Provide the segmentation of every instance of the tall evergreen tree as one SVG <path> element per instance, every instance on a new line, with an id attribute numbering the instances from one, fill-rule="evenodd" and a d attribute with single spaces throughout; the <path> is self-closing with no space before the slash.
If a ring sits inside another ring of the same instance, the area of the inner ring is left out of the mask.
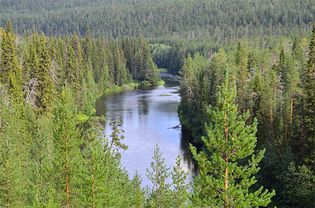
<path id="1" fill-rule="evenodd" d="M 252 125 L 247 125 L 246 122 L 249 117 L 249 113 L 239 115 L 237 105 L 235 104 L 236 94 L 236 90 L 235 83 L 231 82 L 227 74 L 225 80 L 221 88 L 217 98 L 217 103 L 216 107 L 211 107 L 209 111 L 212 121 L 206 125 L 206 130 L 207 134 L 202 139 L 206 149 L 198 154 L 196 148 L 191 145 L 191 151 L 198 164 L 199 170 L 199 175 L 195 178 L 194 185 L 194 193 L 191 201 L 198 207 L 204 207 L 208 206 L 215 207 L 223 207 L 227 208 L 234 207 L 257 207 L 261 206 L 265 207 L 271 202 L 271 198 L 275 193 L 273 192 L 263 191 L 263 186 L 254 192 L 250 189 L 256 182 L 255 175 L 259 171 L 258 163 L 263 157 L 264 151 L 259 151 L 257 155 L 254 153 L 257 140 L 255 135 L 257 123 L 256 120 Z"/>
<path id="2" fill-rule="evenodd" d="M 312 166 L 312 170 L 315 171 L 315 89 L 315 34 L 315 23 L 313 26 L 313 31 L 311 40 L 309 48 L 309 59 L 306 71 L 304 77 L 305 75 L 305 77 L 303 89 L 304 98 L 303 96 L 304 108 L 304 118 L 306 134 L 306 141 L 305 141 L 307 146 L 306 149 L 307 149 L 306 162 Z"/>
<path id="3" fill-rule="evenodd" d="M 15 45 L 15 35 L 14 35 L 11 27 L 9 25 L 9 29 L 3 32 L 2 37 L 1 48 L 0 75 L 0 82 L 8 87 L 9 90 L 11 95 L 12 99 L 19 103 L 23 102 L 22 81 L 22 69 L 20 65 L 16 54 Z"/>
<path id="4" fill-rule="evenodd" d="M 177 156 L 175 165 L 174 165 L 172 173 L 171 171 L 173 189 L 172 192 L 172 199 L 173 203 L 172 207 L 177 208 L 182 208 L 187 207 L 188 203 L 188 198 L 189 194 L 188 193 L 190 186 L 191 185 L 187 184 L 187 173 L 184 171 L 183 170 L 181 166 L 181 161 L 182 161 L 180 156 Z"/>
<path id="5" fill-rule="evenodd" d="M 26 128 L 26 122 L 22 115 L 21 117 L 20 104 L 11 100 L 10 97 L 0 85 L 0 136 L 0 205 L 6 207 L 28 207 L 30 184 L 29 178 L 30 174 L 29 169 L 30 164 L 29 157 L 29 153 L 30 137 Z M 18 107 L 14 106 L 18 104 Z"/>
<path id="6" fill-rule="evenodd" d="M 235 61 L 238 68 L 237 87 L 237 101 L 239 108 L 240 112 L 244 112 L 249 109 L 250 98 L 249 93 L 249 89 L 248 85 L 249 75 L 247 67 L 248 61 L 248 57 L 247 46 L 243 43 L 240 42 L 238 45 L 237 50 Z"/>
<path id="7" fill-rule="evenodd" d="M 62 92 L 59 99 L 56 102 L 54 112 L 53 126 L 54 142 L 54 149 L 53 156 L 54 154 L 53 165 L 55 174 L 54 175 L 54 180 L 56 193 L 55 200 L 59 202 L 59 206 L 72 207 L 78 207 L 83 206 L 82 201 L 82 183 L 83 185 L 81 174 L 85 173 L 82 166 L 83 162 L 80 148 L 82 143 L 79 132 L 76 126 L 77 122 L 76 118 L 77 112 L 71 92 L 67 87 Z"/>
<path id="8" fill-rule="evenodd" d="M 151 182 L 152 184 L 152 188 L 151 193 L 149 197 L 149 201 L 150 207 L 155 208 L 170 207 L 171 205 L 170 196 L 170 186 L 166 181 L 169 176 L 169 168 L 165 165 L 165 160 L 162 156 L 162 154 L 158 146 L 155 146 L 153 158 L 153 160 L 151 163 L 151 168 L 147 170 L 147 176 Z"/>

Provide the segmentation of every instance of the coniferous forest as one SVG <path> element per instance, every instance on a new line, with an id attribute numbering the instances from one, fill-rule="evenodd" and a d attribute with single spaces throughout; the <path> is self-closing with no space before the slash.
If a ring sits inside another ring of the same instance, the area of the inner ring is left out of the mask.
<path id="1" fill-rule="evenodd" d="M 148 0 L 74 0 L 64 1 L 0 0 L 0 207 L 11 208 L 19 207 L 50 208 L 66 207 L 151 208 L 248 208 L 252 207 L 309 208 L 315 207 L 315 6 L 311 0 L 255 0 L 209 0 L 205 1 L 171 0 L 156 1 Z M 104 128 L 107 118 L 96 113 L 96 104 L 99 97 L 137 90 L 142 92 L 157 88 L 165 83 L 160 76 L 165 70 L 178 79 L 178 92 L 181 98 L 177 111 L 182 131 L 188 132 L 189 151 L 194 165 L 194 173 L 190 173 L 182 167 L 183 158 L 178 155 L 173 166 L 167 166 L 168 159 L 158 145 L 154 146 L 153 158 L 140 158 L 151 162 L 145 174 L 152 186 L 142 186 L 143 175 L 129 174 L 122 162 L 124 151 L 128 151 L 121 121 L 110 121 L 111 135 L 104 134 Z"/>

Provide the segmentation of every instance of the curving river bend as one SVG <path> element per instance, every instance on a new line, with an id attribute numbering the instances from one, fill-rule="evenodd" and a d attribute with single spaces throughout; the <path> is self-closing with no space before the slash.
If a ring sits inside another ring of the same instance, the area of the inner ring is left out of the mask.
<path id="1" fill-rule="evenodd" d="M 117 119 L 121 120 L 125 138 L 122 142 L 127 145 L 128 149 L 122 153 L 122 163 L 131 178 L 137 171 L 141 177 L 143 186 L 151 185 L 146 176 L 146 169 L 150 167 L 151 162 L 155 145 L 159 146 L 163 154 L 165 161 L 168 166 L 174 165 L 177 155 L 183 156 L 182 164 L 182 168 L 190 173 L 193 167 L 187 141 L 179 126 L 180 126 L 177 110 L 180 100 L 177 83 L 173 81 L 167 81 L 173 76 L 169 74 L 162 74 L 166 80 L 166 85 L 147 90 L 139 90 L 110 95 L 102 98 L 97 102 L 97 112 L 106 115 L 106 120 Z M 111 129 L 107 121 L 105 133 L 107 136 L 111 134 Z"/>

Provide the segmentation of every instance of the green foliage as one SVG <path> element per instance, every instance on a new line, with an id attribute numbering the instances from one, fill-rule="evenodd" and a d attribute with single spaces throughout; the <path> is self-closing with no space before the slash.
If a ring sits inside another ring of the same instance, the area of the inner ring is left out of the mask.
<path id="1" fill-rule="evenodd" d="M 306 148 L 307 153 L 306 162 L 312 166 L 312 170 L 315 171 L 315 109 L 315 75 L 314 77 L 315 71 L 315 24 L 313 25 L 313 31 L 309 48 L 309 58 L 307 67 L 305 71 L 304 78 L 303 92 L 304 96 L 303 98 L 304 104 L 304 117 L 306 136 Z"/>
<path id="2" fill-rule="evenodd" d="M 304 165 L 296 167 L 295 163 L 290 163 L 287 172 L 283 174 L 284 175 L 280 178 L 284 181 L 284 184 L 285 188 L 283 193 L 285 200 L 286 198 L 285 203 L 292 206 L 293 205 L 301 207 L 306 207 L 304 206 L 310 207 L 314 206 L 315 188 L 315 177 L 311 170 L 307 167 Z"/>
<path id="3" fill-rule="evenodd" d="M 260 43 L 256 41 L 242 41 L 238 44 L 234 44 L 227 50 L 220 49 L 213 54 L 209 54 L 208 58 L 187 58 L 184 66 L 181 70 L 181 82 L 180 91 L 182 99 L 179 108 L 180 119 L 183 126 L 191 131 L 193 136 L 190 141 L 197 144 L 201 149 L 206 146 L 201 141 L 201 137 L 208 134 L 207 129 L 202 124 L 212 122 L 213 118 L 206 114 L 208 105 L 219 107 L 215 97 L 218 87 L 223 79 L 226 69 L 230 68 L 229 72 L 236 85 L 236 101 L 239 113 L 249 111 L 249 116 L 246 124 L 251 124 L 256 116 L 258 122 L 256 134 L 257 138 L 257 150 L 266 149 L 265 157 L 261 162 L 261 170 L 257 175 L 258 184 L 254 187 L 264 186 L 270 189 L 275 189 L 278 194 L 273 201 L 276 206 L 286 205 L 288 198 L 284 193 L 298 191 L 284 182 L 284 180 L 279 180 L 287 170 L 292 161 L 300 167 L 304 166 L 313 172 L 314 151 L 313 134 L 314 124 L 312 124 L 314 108 L 312 104 L 314 90 L 312 71 L 312 55 L 314 34 L 312 34 L 310 44 L 306 37 L 301 37 L 293 39 L 287 38 L 281 38 L 278 43 Z M 291 206 L 302 206 L 309 203 L 300 195 L 296 195 L 295 202 L 291 201 Z"/>
<path id="4" fill-rule="evenodd" d="M 184 171 L 183 170 L 181 166 L 181 162 L 182 160 L 180 156 L 179 155 L 176 159 L 176 163 L 174 167 L 173 166 L 173 171 L 171 172 L 172 180 L 172 184 L 173 188 L 172 193 L 172 207 L 177 208 L 182 208 L 187 207 L 188 203 L 188 199 L 189 193 L 188 193 L 190 186 L 191 185 L 187 184 L 187 173 Z"/>
<path id="5" fill-rule="evenodd" d="M 26 207 L 28 204 L 28 191 L 31 185 L 29 177 L 31 173 L 28 168 L 30 164 L 30 157 L 29 153 L 30 141 L 30 137 L 26 127 L 26 121 L 22 115 L 19 108 L 18 108 L 13 105 L 20 105 L 11 101 L 9 96 L 6 92 L 4 88 L 0 85 L 0 136 L 0 202 L 1 206 L 10 207 Z"/>
<path id="6" fill-rule="evenodd" d="M 72 0 L 66 1 L 57 0 L 53 2 L 46 0 L 33 1 L 29 0 L 20 1 L 6 0 L 1 0 L 0 25 L 11 19 L 20 33 L 24 33 L 29 30 L 36 29 L 50 35 L 57 34 L 70 34 L 77 30 L 80 35 L 85 35 L 91 29 L 95 35 L 113 37 L 136 36 L 144 35 L 145 37 L 174 40 L 179 38 L 196 39 L 211 37 L 212 41 L 221 43 L 225 41 L 237 38 L 256 37 L 271 35 L 279 35 L 298 34 L 305 33 L 309 28 L 310 24 L 314 19 L 314 14 L 312 8 L 313 0 L 289 0 L 285 1 L 279 0 L 255 1 L 238 0 L 240 1 L 228 0 L 224 1 L 218 0 L 201 0 L 197 1 L 181 0 L 164 0 L 159 2 L 152 0 L 140 0 L 136 1 L 126 0 L 117 1 L 107 0 L 96 0 L 92 1 L 78 0 Z"/>
<path id="7" fill-rule="evenodd" d="M 147 203 L 146 207 L 155 207 L 162 208 L 171 207 L 178 208 L 187 207 L 189 204 L 188 196 L 189 198 L 189 189 L 190 185 L 186 183 L 188 174 L 182 169 L 181 164 L 181 158 L 179 155 L 176 159 L 176 163 L 173 167 L 172 171 L 167 166 L 160 150 L 156 144 L 154 151 L 154 155 L 153 155 L 150 169 L 147 169 L 147 176 L 152 184 L 152 188 L 149 189 Z M 171 183 L 169 182 L 171 178 Z"/>
<path id="8" fill-rule="evenodd" d="M 80 170 L 80 164 L 83 158 L 80 152 L 80 147 L 83 142 L 76 127 L 76 119 L 77 113 L 71 92 L 67 87 L 62 92 L 59 99 L 56 102 L 53 115 L 54 150 L 53 151 L 54 156 L 53 160 L 54 176 L 56 194 L 55 199 L 59 204 L 59 206 L 64 206 L 68 207 L 73 206 L 82 206 L 81 191 L 79 190 L 84 188 L 80 174 L 84 174 L 84 171 Z"/>
<path id="9" fill-rule="evenodd" d="M 8 26 L 9 30 L 3 32 L 2 36 L 1 47 L 1 53 L 0 70 L 1 74 L 0 79 L 0 83 L 7 86 L 10 91 L 10 94 L 15 101 L 15 102 L 19 103 L 23 102 L 22 85 L 22 69 L 18 61 L 15 46 L 15 36 L 13 33 L 11 26 Z M 10 21 L 8 24 L 11 25 Z"/>
<path id="10" fill-rule="evenodd" d="M 264 151 L 260 151 L 256 154 L 254 154 L 257 139 L 255 137 L 257 125 L 256 120 L 252 125 L 245 124 L 249 117 L 249 113 L 239 115 L 236 103 L 236 90 L 235 83 L 231 82 L 227 76 L 221 88 L 217 97 L 217 106 L 209 109 L 209 116 L 211 120 L 205 128 L 207 133 L 202 139 L 206 149 L 198 154 L 195 147 L 191 146 L 191 150 L 195 160 L 196 160 L 199 168 L 199 174 L 196 178 L 194 184 L 194 192 L 192 198 L 192 202 L 198 207 L 212 206 L 215 207 L 266 207 L 271 201 L 271 197 L 275 195 L 275 192 L 269 192 L 261 187 L 254 192 L 250 188 L 257 182 L 254 176 L 259 170 L 258 164 L 263 157 Z"/>
<path id="11" fill-rule="evenodd" d="M 170 176 L 169 169 L 165 164 L 165 160 L 162 156 L 162 154 L 158 146 L 155 146 L 154 153 L 153 158 L 152 156 L 153 161 L 151 162 L 150 169 L 147 169 L 147 176 L 148 178 L 151 182 L 153 186 L 152 187 L 151 193 L 149 197 L 149 203 L 150 207 L 156 208 L 165 207 L 170 207 L 171 205 L 170 197 L 171 193 L 170 185 L 166 181 L 169 176 Z"/>

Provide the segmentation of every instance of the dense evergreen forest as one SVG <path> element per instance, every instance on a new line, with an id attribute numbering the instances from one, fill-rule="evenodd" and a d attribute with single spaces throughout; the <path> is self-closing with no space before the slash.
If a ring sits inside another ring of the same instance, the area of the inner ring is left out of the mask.
<path id="1" fill-rule="evenodd" d="M 200 0 L 196 1 L 184 0 L 66 0 L 0 0 L 0 207 L 96 207 L 206 208 L 292 207 L 303 208 L 315 207 L 315 43 L 314 4 L 312 0 Z M 111 121 L 112 134 L 104 136 L 104 118 L 96 115 L 95 104 L 99 96 L 141 88 L 149 88 L 162 84 L 158 68 L 165 68 L 179 77 L 181 101 L 178 110 L 182 129 L 190 133 L 190 149 L 196 168 L 196 174 L 191 182 L 187 181 L 189 174 L 182 169 L 180 155 L 173 167 L 168 167 L 159 147 L 155 147 L 151 164 L 147 169 L 147 177 L 153 186 L 143 188 L 139 173 L 131 177 L 121 163 L 123 151 L 128 148 L 124 143 L 124 132 L 120 121 Z"/>
<path id="2" fill-rule="evenodd" d="M 144 193 L 140 188 L 140 180 L 137 175 L 130 181 L 127 172 L 120 166 L 120 150 L 126 148 L 121 141 L 121 131 L 117 122 L 113 122 L 113 133 L 106 138 L 102 136 L 102 118 L 96 117 L 94 107 L 96 98 L 102 94 L 123 89 L 132 88 L 136 85 L 157 85 L 160 79 L 155 65 L 152 61 L 148 44 L 143 38 L 118 40 L 94 39 L 89 35 L 80 39 L 75 33 L 71 37 L 55 38 L 35 33 L 22 37 L 15 34 L 9 22 L 5 30 L 1 28 L 0 96 L 0 207 L 140 207 L 135 204 L 144 203 Z"/>
<path id="3" fill-rule="evenodd" d="M 239 161 L 234 165 L 225 165 L 232 169 L 233 174 L 246 174 L 236 168 L 238 164 L 243 164 L 243 160 L 235 155 L 240 151 L 244 151 L 248 146 L 238 147 L 238 138 L 245 140 L 252 138 L 248 132 L 253 132 L 257 137 L 257 146 L 255 151 L 265 151 L 265 156 L 261 163 L 261 171 L 257 174 L 258 184 L 270 189 L 274 189 L 277 194 L 272 201 L 279 207 L 315 207 L 315 197 L 315 102 L 315 24 L 311 36 L 294 39 L 287 38 L 277 44 L 266 47 L 259 47 L 253 42 L 244 41 L 234 45 L 231 50 L 221 49 L 207 57 L 198 54 L 187 58 L 181 71 L 181 82 L 180 91 L 182 99 L 179 109 L 179 113 L 183 126 L 192 132 L 192 142 L 202 149 L 209 150 L 210 156 L 214 160 L 207 166 L 200 166 L 201 170 L 200 175 L 207 174 L 216 176 L 218 169 L 209 166 L 222 164 L 217 159 L 223 156 L 216 155 L 217 150 L 222 153 L 226 162 L 232 162 Z M 222 101 L 218 96 L 229 92 L 234 94 L 235 103 L 238 107 L 238 112 L 234 106 Z M 227 91 L 221 92 L 219 87 L 224 83 L 228 74 L 233 84 Z M 209 111 L 209 107 L 230 109 L 231 113 L 225 114 Z M 224 147 L 223 132 L 230 131 L 231 126 L 237 130 L 225 138 L 230 147 Z M 257 124 L 257 129 L 249 131 L 241 129 L 245 124 Z M 239 124 L 235 121 L 236 115 L 245 113 L 244 123 Z M 226 130 L 218 133 L 217 129 L 218 125 L 225 126 Z M 198 164 L 204 162 L 205 158 L 196 157 Z M 214 179 L 210 178 L 209 187 L 216 187 L 212 183 Z M 196 155 L 196 149 L 193 149 L 193 154 Z M 227 161 L 226 157 L 233 157 Z M 219 173 L 223 173 L 222 169 Z"/>
<path id="4" fill-rule="evenodd" d="M 12 20 L 18 33 L 24 33 L 33 29 L 44 32 L 48 35 L 71 34 L 75 31 L 84 36 L 88 28 L 92 29 L 94 35 L 103 35 L 108 37 L 137 36 L 141 34 L 149 38 L 169 39 L 180 38 L 192 39 L 197 38 L 209 38 L 216 42 L 224 42 L 235 38 L 268 36 L 306 33 L 314 19 L 314 5 L 312 0 L 258 0 L 254 1 L 246 0 L 200 0 L 196 1 L 184 0 L 162 0 L 158 1 L 150 0 L 69 0 L 65 1 L 59 0 L 0 0 L 0 25 L 4 25 L 8 18 Z"/>

